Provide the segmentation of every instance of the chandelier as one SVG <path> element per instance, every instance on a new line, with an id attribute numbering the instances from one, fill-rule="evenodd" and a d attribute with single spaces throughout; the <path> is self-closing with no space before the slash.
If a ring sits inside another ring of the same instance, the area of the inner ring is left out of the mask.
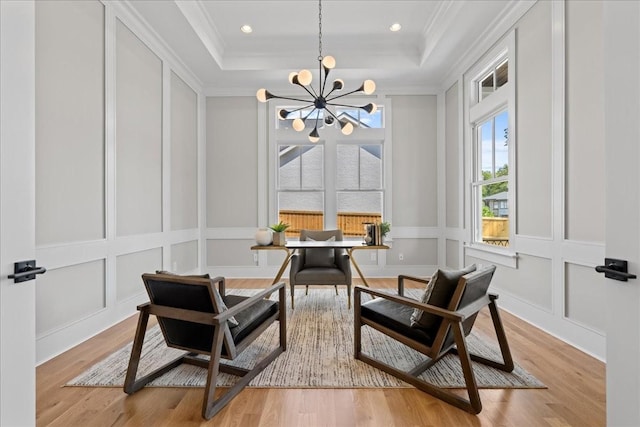
<path id="1" fill-rule="evenodd" d="M 376 113 L 377 107 L 373 102 L 362 106 L 347 105 L 333 102 L 338 99 L 359 92 L 370 95 L 375 91 L 375 81 L 366 79 L 359 88 L 342 94 L 334 94 L 343 90 L 344 84 L 343 79 L 335 79 L 330 86 L 326 84 L 329 73 L 337 64 L 333 56 L 322 56 L 322 7 L 321 0 L 319 0 L 319 49 L 318 61 L 319 65 L 319 82 L 317 90 L 311 85 L 312 79 L 312 73 L 306 69 L 295 72 L 289 73 L 289 82 L 302 88 L 312 97 L 308 99 L 278 96 L 263 88 L 258 90 L 256 96 L 259 102 L 266 102 L 270 99 L 280 99 L 304 102 L 305 106 L 291 110 L 281 109 L 278 113 L 279 120 L 286 120 L 290 114 L 313 107 L 304 117 L 298 117 L 293 120 L 292 127 L 299 132 L 305 129 L 307 120 L 315 121 L 314 126 L 308 137 L 311 142 L 315 143 L 319 141 L 318 126 L 320 119 L 320 112 L 324 110 L 323 119 L 325 125 L 329 126 L 338 123 L 344 135 L 350 135 L 354 128 L 353 123 L 345 118 L 340 119 L 329 107 L 336 107 L 359 108 L 370 114 Z"/>

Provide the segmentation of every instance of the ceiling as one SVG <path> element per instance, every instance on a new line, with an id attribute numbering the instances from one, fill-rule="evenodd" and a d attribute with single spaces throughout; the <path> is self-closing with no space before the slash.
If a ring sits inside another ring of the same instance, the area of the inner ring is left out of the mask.
<path id="1" fill-rule="evenodd" d="M 187 0 L 129 0 L 126 4 L 159 35 L 200 82 L 207 94 L 253 94 L 262 86 L 273 92 L 291 92 L 287 77 L 290 72 L 306 68 L 315 71 L 318 66 L 318 2 L 314 0 Z M 378 92 L 424 90 L 440 86 L 460 60 L 464 58 L 477 41 L 481 39 L 517 5 L 518 1 L 496 0 L 443 1 L 439 0 L 323 0 L 322 5 L 322 54 L 335 56 L 337 64 L 331 76 L 344 79 L 346 90 L 355 89 L 365 79 L 374 79 Z M 254 29 L 251 34 L 243 34 L 239 27 L 247 23 Z M 403 25 L 400 31 L 392 32 L 388 29 L 395 21 Z"/>

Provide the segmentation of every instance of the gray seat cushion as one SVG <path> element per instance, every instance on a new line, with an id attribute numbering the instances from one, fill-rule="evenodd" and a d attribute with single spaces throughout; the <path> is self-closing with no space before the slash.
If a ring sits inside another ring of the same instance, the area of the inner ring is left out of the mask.
<path id="1" fill-rule="evenodd" d="M 361 317 L 367 319 L 371 320 L 396 332 L 403 336 L 409 337 L 426 345 L 432 345 L 435 334 L 420 328 L 411 327 L 411 316 L 414 308 L 381 298 L 377 298 L 366 302 L 361 305 Z"/>
<path id="2" fill-rule="evenodd" d="M 297 272 L 295 278 L 296 282 L 305 284 L 306 285 L 319 285 L 344 284 L 346 279 L 345 274 L 334 266 L 333 268 L 325 267 L 318 267 L 306 268 Z"/>
<path id="3" fill-rule="evenodd" d="M 240 342 L 267 319 L 278 311 L 278 305 L 277 301 L 263 299 L 258 301 L 253 305 L 235 315 L 238 325 L 230 329 L 234 343 L 238 344 Z M 233 295 L 227 295 L 222 298 L 228 307 L 232 307 L 249 298 L 249 297 Z"/>

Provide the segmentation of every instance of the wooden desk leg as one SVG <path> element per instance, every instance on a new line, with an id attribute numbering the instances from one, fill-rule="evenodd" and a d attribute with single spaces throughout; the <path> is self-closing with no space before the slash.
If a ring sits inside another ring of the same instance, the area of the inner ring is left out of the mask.
<path id="1" fill-rule="evenodd" d="M 273 283 L 271 284 L 275 284 L 279 282 L 285 270 L 289 263 L 293 253 L 288 249 L 284 247 L 283 247 L 287 252 L 287 254 L 277 274 L 274 279 Z"/>
<path id="2" fill-rule="evenodd" d="M 366 287 L 370 287 L 367 282 L 356 261 L 353 255 L 353 248 L 351 248 L 348 252 L 352 263 L 363 282 Z"/>
<path id="3" fill-rule="evenodd" d="M 282 249 L 287 253 L 285 258 L 279 270 L 272 283 L 272 285 L 278 283 L 280 280 L 285 270 L 288 265 L 293 254 L 294 253 L 287 248 L 283 246 L 282 245 Z M 265 299 L 270 299 L 270 298 L 272 294 L 267 294 L 269 295 L 265 295 Z"/>

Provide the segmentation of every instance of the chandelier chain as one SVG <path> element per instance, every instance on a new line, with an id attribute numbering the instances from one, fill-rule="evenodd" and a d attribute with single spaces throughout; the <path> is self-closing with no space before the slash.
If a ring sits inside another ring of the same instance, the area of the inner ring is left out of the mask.
<path id="1" fill-rule="evenodd" d="M 322 7 L 321 0 L 319 0 L 319 50 L 319 60 L 322 60 Z"/>

